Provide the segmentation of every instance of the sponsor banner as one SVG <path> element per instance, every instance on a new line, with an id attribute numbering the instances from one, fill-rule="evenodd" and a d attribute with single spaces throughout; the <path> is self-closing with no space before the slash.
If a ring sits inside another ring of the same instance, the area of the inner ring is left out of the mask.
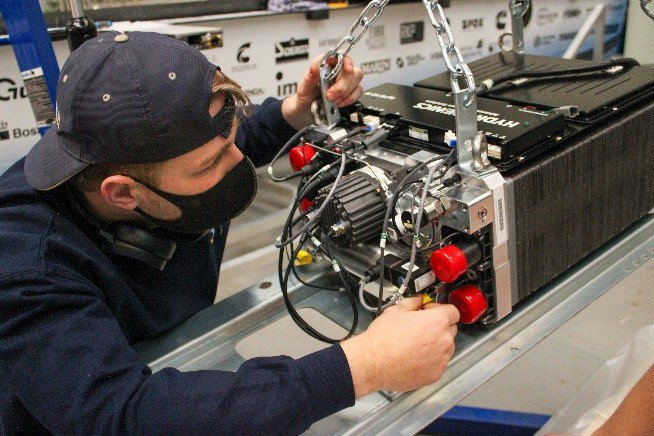
<path id="1" fill-rule="evenodd" d="M 385 73 L 391 69 L 391 58 L 384 58 L 386 59 L 381 59 L 365 62 L 360 64 L 360 68 L 361 67 L 365 75 L 378 74 Z"/>
<path id="2" fill-rule="evenodd" d="M 285 14 L 224 20 L 211 23 L 223 30 L 223 46 L 202 50 L 203 54 L 243 87 L 254 103 L 260 103 L 267 97 L 284 98 L 294 94 L 312 59 L 338 45 L 360 13 L 361 7 L 330 11 L 329 20 L 307 21 L 303 14 Z M 350 53 L 354 63 L 366 72 L 363 82 L 364 89 L 390 82 L 408 85 L 445 70 L 445 64 L 433 29 L 421 2 L 397 4 L 390 2 L 384 12 Z M 38 138 L 36 123 L 23 81 L 10 46 L 0 46 L 0 168 L 25 154 Z M 563 54 L 595 4 L 597 0 L 539 0 L 532 2 L 532 10 L 524 17 L 526 52 L 559 57 Z M 474 2 L 454 2 L 445 11 L 457 44 L 467 62 L 498 51 L 497 40 L 500 34 L 512 30 L 507 0 L 479 0 Z M 609 56 L 620 52 L 626 14 L 626 0 L 607 0 L 606 47 Z M 54 41 L 55 52 L 61 66 L 69 53 L 66 41 Z M 580 51 L 590 52 L 594 43 L 591 36 Z"/>
<path id="3" fill-rule="evenodd" d="M 416 21 L 412 22 L 400 23 L 400 44 L 407 44 L 421 42 L 424 40 L 424 21 Z"/>
<path id="4" fill-rule="evenodd" d="M 369 50 L 375 50 L 382 49 L 386 48 L 386 42 L 385 29 L 384 25 L 380 24 L 375 24 L 368 29 L 367 36 L 365 43 Z"/>
<path id="5" fill-rule="evenodd" d="M 309 59 L 309 38 L 299 39 L 290 38 L 289 40 L 281 41 L 275 43 L 275 63 L 281 63 Z"/>

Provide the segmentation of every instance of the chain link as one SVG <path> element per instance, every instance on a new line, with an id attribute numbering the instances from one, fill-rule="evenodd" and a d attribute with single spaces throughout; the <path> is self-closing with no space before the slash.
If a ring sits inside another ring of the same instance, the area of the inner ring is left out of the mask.
<path id="1" fill-rule="evenodd" d="M 651 4 L 653 0 L 640 0 L 641 7 L 648 17 L 654 20 L 654 6 L 652 5 Z"/>
<path id="2" fill-rule="evenodd" d="M 468 93 L 470 99 L 474 95 L 475 87 L 475 82 L 471 71 L 465 62 L 462 54 L 459 49 L 455 44 L 452 32 L 445 15 L 443 9 L 437 0 L 422 0 L 425 6 L 432 26 L 435 30 L 438 41 L 441 48 L 446 66 L 450 73 L 457 79 L 463 77 L 465 81 Z M 437 13 L 437 17 L 434 13 L 435 9 Z"/>
<path id="3" fill-rule="evenodd" d="M 391 0 L 372 0 L 364 9 L 352 26 L 347 34 L 339 43 L 335 48 L 327 52 L 322 60 L 321 67 L 325 67 L 330 57 L 336 58 L 337 62 L 327 77 L 328 81 L 334 80 L 341 71 L 345 57 L 379 17 L 382 13 L 385 6 Z"/>
<path id="4" fill-rule="evenodd" d="M 522 18 L 527 12 L 531 5 L 531 0 L 509 0 L 509 9 L 512 15 L 518 17 Z"/>

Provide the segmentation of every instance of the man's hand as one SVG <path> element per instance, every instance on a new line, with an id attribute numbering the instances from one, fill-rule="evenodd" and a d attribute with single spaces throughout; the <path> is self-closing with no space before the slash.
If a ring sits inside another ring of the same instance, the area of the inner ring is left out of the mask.
<path id="1" fill-rule="evenodd" d="M 311 104 L 320 94 L 320 66 L 324 55 L 320 55 L 313 60 L 307 72 L 298 85 L 298 90 L 296 94 L 284 100 L 282 104 L 282 113 L 286 121 L 297 130 L 313 122 L 313 118 L 311 114 Z M 363 89 L 360 83 L 364 73 L 360 68 L 354 67 L 352 60 L 348 55 L 343 60 L 343 67 L 332 86 L 328 89 L 326 97 L 340 107 L 344 107 L 355 103 L 362 94 Z M 333 57 L 328 61 L 332 67 L 337 63 Z"/>
<path id="2" fill-rule="evenodd" d="M 403 301 L 389 308 L 369 326 L 368 330 L 357 336 L 341 343 L 349 364 L 357 398 L 381 389 L 396 391 L 409 391 L 436 382 L 442 375 L 454 351 L 454 341 L 460 314 L 453 305 L 430 304 L 421 309 L 423 296 L 417 296 Z"/>

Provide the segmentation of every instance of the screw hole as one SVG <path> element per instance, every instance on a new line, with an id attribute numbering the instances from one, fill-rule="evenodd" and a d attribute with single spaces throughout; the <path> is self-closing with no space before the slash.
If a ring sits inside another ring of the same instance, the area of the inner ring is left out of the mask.
<path id="1" fill-rule="evenodd" d="M 272 285 L 272 283 L 268 281 L 264 282 L 262 282 L 259 286 L 260 289 L 267 289 L 271 287 Z"/>

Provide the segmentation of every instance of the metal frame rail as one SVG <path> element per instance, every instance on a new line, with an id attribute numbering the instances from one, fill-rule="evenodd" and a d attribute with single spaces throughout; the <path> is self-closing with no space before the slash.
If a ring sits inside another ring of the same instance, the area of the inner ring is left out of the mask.
<path id="1" fill-rule="evenodd" d="M 457 339 L 457 350 L 446 373 L 438 383 L 404 394 L 374 393 L 358 401 L 355 406 L 314 424 L 307 434 L 415 434 L 458 403 L 465 397 L 555 330 L 636 268 L 654 255 L 654 215 L 650 214 L 537 293 L 519 304 L 511 315 L 492 327 L 475 326 L 461 329 Z M 137 353 L 156 371 L 166 367 L 175 367 L 181 370 L 214 369 L 234 370 L 245 360 L 234 350 L 239 341 L 286 315 L 279 287 L 267 283 L 253 286 L 199 313 L 166 335 L 137 345 Z M 318 291 L 296 284 L 290 291 L 296 306 L 315 309 L 341 326 L 348 326 L 350 313 L 346 302 L 325 291 Z M 316 270 L 315 275 L 326 279 L 326 275 Z"/>
<path id="2" fill-rule="evenodd" d="M 56 90 L 59 77 L 59 68 L 41 8 L 38 0 L 2 0 L 0 4 L 0 11 L 8 32 L 8 38 L 3 38 L 3 43 L 9 42 L 12 46 L 24 81 L 28 89 L 28 94 L 37 122 L 37 126 L 42 136 L 54 119 L 54 113 Z M 50 101 L 44 94 L 46 90 Z M 29 87 L 27 81 L 31 82 Z M 45 90 L 42 85 L 44 81 Z"/>

